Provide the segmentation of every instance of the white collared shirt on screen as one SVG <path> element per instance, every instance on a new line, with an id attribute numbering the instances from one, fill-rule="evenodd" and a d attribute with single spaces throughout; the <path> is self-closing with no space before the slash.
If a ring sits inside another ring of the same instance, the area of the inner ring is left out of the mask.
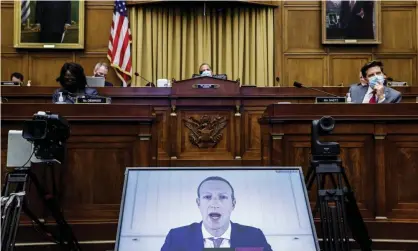
<path id="1" fill-rule="evenodd" d="M 214 248 L 214 244 L 212 240 L 208 238 L 215 238 L 215 239 L 219 238 L 223 238 L 223 240 L 220 246 L 220 248 L 229 248 L 231 244 L 230 245 L 231 231 L 231 223 L 229 222 L 228 228 L 223 235 L 219 237 L 215 237 L 210 234 L 205 228 L 203 222 L 201 226 L 203 238 L 204 240 L 204 248 Z"/>

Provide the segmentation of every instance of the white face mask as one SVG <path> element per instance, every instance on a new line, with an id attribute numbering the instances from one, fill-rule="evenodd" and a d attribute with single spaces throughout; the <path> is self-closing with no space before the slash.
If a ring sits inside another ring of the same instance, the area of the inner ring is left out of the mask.
<path id="1" fill-rule="evenodd" d="M 211 78 L 212 74 L 211 72 L 212 71 L 206 70 L 202 72 L 201 75 L 202 76 L 210 76 Z"/>

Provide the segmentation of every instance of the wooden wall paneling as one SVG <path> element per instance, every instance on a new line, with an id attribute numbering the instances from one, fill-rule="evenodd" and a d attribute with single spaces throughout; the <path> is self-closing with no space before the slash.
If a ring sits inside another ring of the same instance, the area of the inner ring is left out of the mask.
<path id="1" fill-rule="evenodd" d="M 139 132 L 137 135 L 137 139 L 134 146 L 134 161 L 133 165 L 136 166 L 146 167 L 149 166 L 156 166 L 156 160 L 158 152 L 157 151 L 157 145 L 152 145 L 152 141 L 154 137 L 159 137 L 153 133 L 150 126 L 146 124 L 141 124 L 137 127 L 139 127 Z"/>
<path id="2" fill-rule="evenodd" d="M 386 148 L 386 153 L 390 153 L 390 155 L 384 157 L 387 163 L 385 171 L 386 171 L 386 183 L 391 185 L 386 188 L 387 209 L 388 218 L 395 219 L 418 219 L 418 188 L 416 185 L 416 177 L 418 177 L 418 136 L 414 135 L 388 135 L 385 146 Z"/>
<path id="3" fill-rule="evenodd" d="M 308 6 L 320 6 L 321 2 L 321 1 L 316 0 L 308 1 L 298 0 L 294 0 L 292 1 L 283 1 L 284 5 L 287 6 L 299 6 L 303 5 Z"/>
<path id="4" fill-rule="evenodd" d="M 98 52 L 107 53 L 108 49 L 109 35 L 112 22 L 113 12 L 113 5 L 106 4 L 106 5 L 93 4 L 86 6 L 85 39 L 85 50 L 88 52 Z"/>
<path id="5" fill-rule="evenodd" d="M 66 216 L 68 220 L 75 220 L 102 219 L 113 220 L 118 218 L 120 200 L 124 179 L 125 168 L 129 166 L 135 166 L 133 162 L 133 145 L 136 140 L 136 136 L 127 136 L 104 135 L 100 136 L 71 136 L 68 142 L 68 170 L 66 170 L 64 181 L 66 185 L 63 201 L 65 201 L 64 208 Z M 89 167 L 96 166 L 101 163 L 99 169 Z"/>
<path id="6" fill-rule="evenodd" d="M 377 54 L 375 57 L 383 62 L 386 75 L 396 80 L 408 82 L 409 85 L 416 85 L 417 81 L 417 58 L 416 54 L 396 55 Z"/>
<path id="7" fill-rule="evenodd" d="M 386 1 L 382 1 L 382 6 L 415 6 L 417 5 L 417 1 L 415 0 L 399 1 L 401 0 L 390 1 L 384 0 Z"/>
<path id="8" fill-rule="evenodd" d="M 90 53 L 77 53 L 76 55 L 76 59 L 75 61 L 83 66 L 86 76 L 92 76 L 93 74 L 95 65 L 99 62 L 104 62 L 108 64 L 109 66 L 109 61 L 107 58 L 106 54 L 102 53 L 98 53 L 94 52 L 92 53 L 88 52 Z M 111 83 L 115 86 L 120 86 L 122 85 L 121 80 L 117 77 L 116 73 L 112 67 L 109 67 L 108 75 L 106 77 L 106 81 L 110 82 Z M 100 93 L 100 88 L 99 91 Z"/>
<path id="9" fill-rule="evenodd" d="M 308 6 L 298 7 L 295 6 L 287 7 L 285 5 L 283 21 L 283 28 L 284 32 L 283 39 L 283 53 L 326 53 L 321 41 L 321 16 L 320 7 L 312 7 Z"/>
<path id="10" fill-rule="evenodd" d="M 23 74 L 24 78 L 24 83 L 26 84 L 28 80 L 31 80 L 29 73 L 28 60 L 28 54 L 23 52 L 24 53 L 2 53 L 1 56 L 1 79 L 2 81 L 9 80 L 10 80 L 10 77 L 13 72 L 19 72 Z"/>
<path id="11" fill-rule="evenodd" d="M 382 33 L 382 44 L 376 48 L 376 52 L 381 53 L 417 53 L 417 35 L 416 28 L 417 30 L 416 7 L 414 6 L 409 6 L 405 7 L 397 6 L 382 6 L 382 26 L 384 29 Z"/>
<path id="12" fill-rule="evenodd" d="M 243 128 L 241 133 L 243 141 L 241 143 L 242 150 L 243 155 L 242 156 L 243 160 L 261 160 L 261 136 L 260 125 L 258 121 L 262 116 L 265 109 L 264 107 L 245 107 L 243 110 Z"/>
<path id="13" fill-rule="evenodd" d="M 11 52 L 15 52 L 15 49 L 13 47 L 13 39 L 14 17 L 14 1 L 8 2 L 1 1 L 1 52 L 3 56 L 3 53 Z"/>
<path id="14" fill-rule="evenodd" d="M 60 70 L 65 62 L 74 62 L 74 56 L 72 52 L 64 53 L 51 53 L 46 53 L 32 54 L 32 52 L 29 56 L 29 75 L 31 78 L 33 86 L 55 86 L 59 87 L 59 83 L 55 80 L 60 74 Z"/>
<path id="15" fill-rule="evenodd" d="M 157 118 L 156 133 L 158 139 L 157 143 L 158 161 L 158 166 L 170 166 L 170 158 L 171 146 L 170 137 L 171 139 L 170 132 L 171 134 L 170 125 L 170 111 L 171 111 L 170 107 L 154 107 Z"/>
<path id="16" fill-rule="evenodd" d="M 360 54 L 356 55 L 348 54 L 350 55 L 342 54 L 335 54 L 329 56 L 329 65 L 330 70 L 329 79 L 329 86 L 348 86 L 353 83 L 359 83 L 359 73 L 362 66 L 366 63 L 371 60 L 371 54 Z"/>
<path id="17" fill-rule="evenodd" d="M 328 57 L 324 55 L 285 55 L 284 66 L 284 70 L 285 76 L 284 80 L 286 86 L 293 86 L 293 82 L 296 81 L 300 82 L 308 86 L 321 86 L 328 85 L 328 74 L 327 63 Z"/>
<path id="18" fill-rule="evenodd" d="M 363 217 L 371 219 L 374 218 L 374 204 L 375 198 L 373 197 L 374 181 L 374 174 L 373 169 L 367 168 L 372 165 L 370 156 L 372 143 L 370 136 L 337 135 L 339 137 L 327 138 L 327 141 L 335 141 L 341 144 L 341 157 L 345 171 L 349 180 L 350 184 L 355 192 L 356 198 Z M 283 166 L 301 166 L 304 174 L 307 175 L 310 165 L 310 136 L 306 135 L 295 135 L 285 134 L 285 149 L 287 149 L 285 156 Z M 315 192 L 310 192 L 311 201 L 312 205 L 316 197 Z M 312 191 L 316 191 L 316 180 L 312 189 Z"/>

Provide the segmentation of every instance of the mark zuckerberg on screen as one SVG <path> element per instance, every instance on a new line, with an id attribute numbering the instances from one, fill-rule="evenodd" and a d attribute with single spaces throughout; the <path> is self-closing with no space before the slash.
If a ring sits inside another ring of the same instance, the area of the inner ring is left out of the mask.
<path id="1" fill-rule="evenodd" d="M 202 221 L 199 223 L 196 222 L 189 225 L 171 229 L 166 237 L 165 242 L 160 251 L 200 251 L 206 248 L 257 248 L 257 250 L 272 251 L 271 247 L 268 243 L 263 233 L 260 229 L 235 223 L 230 221 L 231 214 L 236 205 L 236 200 L 233 187 L 227 180 L 221 177 L 214 176 L 204 179 L 197 188 L 197 197 L 196 202 L 202 216 Z"/>

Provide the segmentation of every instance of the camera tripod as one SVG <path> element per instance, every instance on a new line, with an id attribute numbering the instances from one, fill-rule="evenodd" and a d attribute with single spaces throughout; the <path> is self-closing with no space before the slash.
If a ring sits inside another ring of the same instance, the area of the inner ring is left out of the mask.
<path id="1" fill-rule="evenodd" d="M 354 194 L 349 183 L 342 164 L 341 159 L 336 156 L 312 156 L 311 165 L 306 176 L 305 181 L 308 191 L 310 191 L 314 181 L 316 178 L 317 184 L 318 195 L 313 213 L 314 216 L 319 208 L 320 213 L 321 227 L 323 242 L 323 251 L 350 251 L 350 243 L 348 233 L 348 227 L 350 228 L 353 238 L 359 244 L 361 251 L 371 251 L 372 242 L 370 238 L 365 224 L 360 213 Z M 325 189 L 327 177 L 332 181 L 333 189 Z"/>
<path id="2" fill-rule="evenodd" d="M 55 240 L 58 244 L 62 246 L 63 250 L 76 251 L 80 251 L 81 249 L 78 242 L 73 233 L 71 228 L 65 220 L 58 202 L 55 196 L 56 192 L 54 172 L 54 168 L 52 163 L 48 163 L 47 166 L 51 173 L 53 189 L 53 194 L 47 193 L 46 189 L 42 187 L 34 172 L 33 174 L 29 168 L 23 168 L 15 169 L 11 172 L 7 173 L 5 185 L 2 192 L 2 217 L 1 221 L 2 229 L 1 233 L 2 243 L 1 251 L 13 251 L 15 246 L 15 242 L 17 231 L 19 225 L 20 215 L 22 210 L 32 221 L 38 225 L 40 229 Z M 30 181 L 34 184 L 37 192 L 43 203 L 51 213 L 57 224 L 58 233 L 50 232 L 47 225 L 39 220 L 39 218 L 29 209 L 27 201 L 25 197 L 28 184 Z"/>

